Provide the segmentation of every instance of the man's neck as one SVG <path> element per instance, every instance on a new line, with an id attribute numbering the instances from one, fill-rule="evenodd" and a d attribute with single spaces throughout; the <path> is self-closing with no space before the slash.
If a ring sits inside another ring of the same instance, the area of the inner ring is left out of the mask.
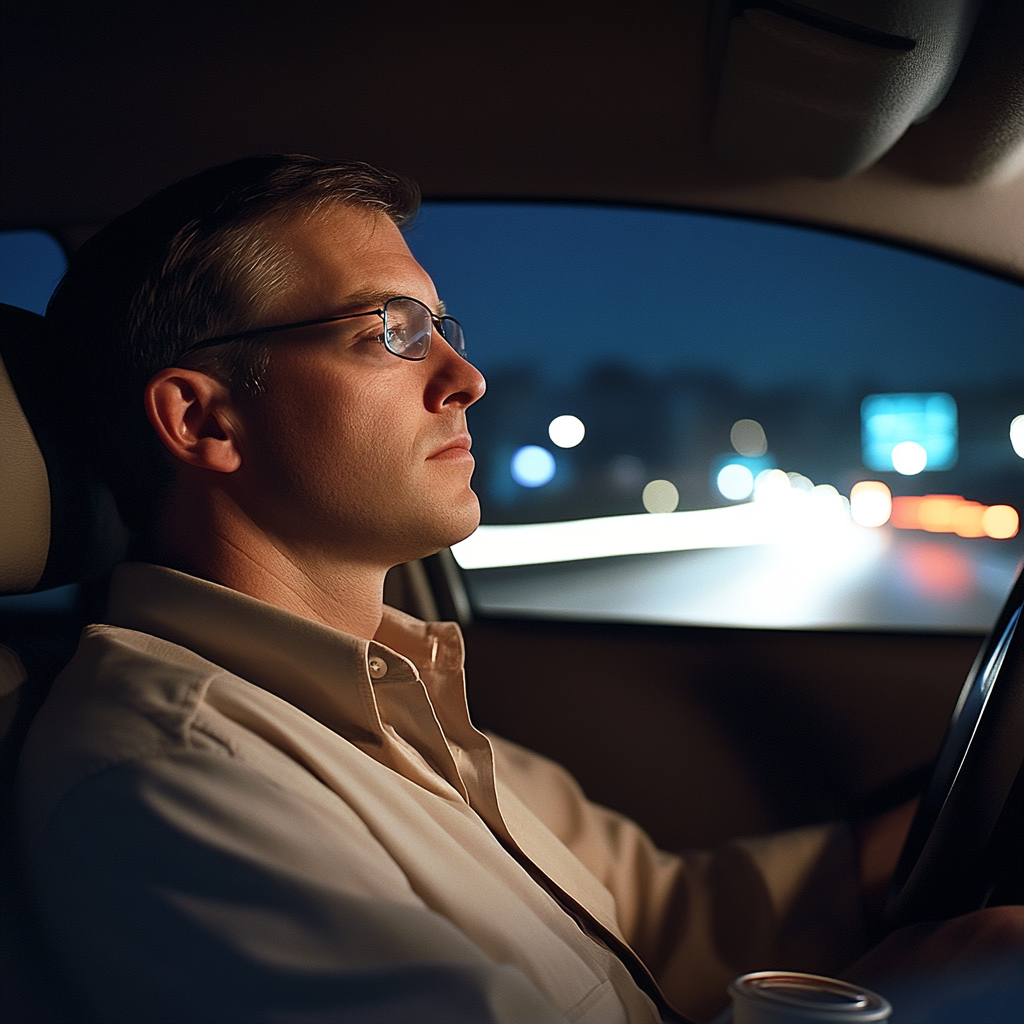
<path id="1" fill-rule="evenodd" d="M 198 509 L 192 503 L 187 511 L 174 501 L 162 521 L 156 559 L 165 565 L 195 575 L 355 636 L 371 639 L 377 631 L 383 614 L 383 582 L 387 566 L 365 563 L 316 550 L 294 551 L 221 508 Z"/>

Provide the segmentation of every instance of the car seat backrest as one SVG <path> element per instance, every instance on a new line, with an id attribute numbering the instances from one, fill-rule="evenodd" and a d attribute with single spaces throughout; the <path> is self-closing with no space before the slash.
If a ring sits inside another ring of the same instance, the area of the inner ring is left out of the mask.
<path id="1" fill-rule="evenodd" d="M 94 479 L 69 449 L 55 391 L 47 324 L 41 315 L 0 303 L 0 595 L 25 594 L 80 582 L 102 575 L 124 556 L 128 538 L 108 489 Z M 11 733 L 20 734 L 27 728 L 26 715 L 40 703 L 51 678 L 74 647 L 78 623 L 71 618 L 4 609 L 0 642 L 0 740 L 5 740 L 0 762 L 6 774 L 17 754 Z"/>
<path id="2" fill-rule="evenodd" d="M 55 397 L 45 318 L 28 311 L 0 303 L 0 595 L 28 594 L 99 577 L 125 555 L 127 536 L 110 494 L 76 459 L 63 439 L 59 402 Z M 0 815 L 5 821 L 0 843 L 0 1013 L 5 1019 L 62 1022 L 84 1019 L 38 932 L 16 853 L 16 838 L 12 827 L 14 770 L 22 739 L 54 676 L 73 651 L 81 623 L 79 614 L 6 607 L 0 616 Z"/>
<path id="3" fill-rule="evenodd" d="M 124 556 L 128 539 L 109 491 L 91 476 L 69 449 L 53 384 L 52 361 L 45 317 L 17 307 L 0 303 L 0 595 L 25 594 L 79 582 L 102 575 Z M 10 740 L 9 732 L 17 717 L 25 728 L 25 712 L 40 702 L 51 677 L 75 638 L 56 634 L 78 631 L 69 619 L 4 610 L 0 652 L 0 740 Z M 0 759 L 6 771 L 16 755 L 7 741 Z M 26 688 L 34 688 L 32 699 L 26 702 Z"/>
<path id="4" fill-rule="evenodd" d="M 0 594 L 26 593 L 78 582 L 102 574 L 125 555 L 128 535 L 117 512 L 112 495 L 69 450 L 67 426 L 61 422 L 60 400 L 55 393 L 45 317 L 0 303 L 0 480 Z"/>
<path id="5" fill-rule="evenodd" d="M 3 483 L 0 493 L 0 592 L 11 593 L 31 591 L 40 581 L 46 564 L 50 535 L 50 494 L 45 462 L 34 433 L 26 418 L 4 359 L 0 353 L 0 477 Z M 8 306 L 2 306 L 4 349 L 18 343 L 6 341 L 10 332 L 37 327 L 29 320 L 36 315 Z"/>

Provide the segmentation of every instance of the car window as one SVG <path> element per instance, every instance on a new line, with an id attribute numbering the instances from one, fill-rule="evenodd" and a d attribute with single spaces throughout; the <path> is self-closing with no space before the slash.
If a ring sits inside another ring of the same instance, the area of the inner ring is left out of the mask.
<path id="1" fill-rule="evenodd" d="M 67 267 L 67 258 L 61 245 L 50 233 L 39 230 L 0 231 L 0 301 L 42 314 L 57 283 Z"/>
<path id="2" fill-rule="evenodd" d="M 53 290 L 67 267 L 67 259 L 63 249 L 53 235 L 41 230 L 0 231 L 0 301 L 42 314 Z M 55 611 L 67 610 L 74 605 L 78 587 L 66 586 L 28 595 L 0 595 L 0 611 L 36 610 Z"/>
<path id="3" fill-rule="evenodd" d="M 488 395 L 469 411 L 483 526 L 454 550 L 477 613 L 745 627 L 984 631 L 992 624 L 1024 553 L 1017 515 L 1024 504 L 1024 286 L 988 273 L 872 240 L 779 223 L 674 210 L 557 204 L 427 202 L 406 239 L 466 332 L 469 356 L 489 377 Z"/>

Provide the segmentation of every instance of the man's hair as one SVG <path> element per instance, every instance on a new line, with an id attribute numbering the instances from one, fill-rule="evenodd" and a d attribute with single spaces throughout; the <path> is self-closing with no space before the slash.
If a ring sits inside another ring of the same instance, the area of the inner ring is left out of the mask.
<path id="1" fill-rule="evenodd" d="M 402 176 L 358 162 L 332 163 L 301 155 L 270 155 L 243 159 L 199 173 L 160 191 L 98 232 L 76 252 L 48 307 L 58 379 L 55 394 L 81 458 L 111 487 L 123 518 L 137 534 L 148 537 L 158 518 L 174 470 L 144 413 L 143 396 L 147 382 L 158 370 L 179 364 L 201 369 L 236 387 L 260 390 L 268 343 L 256 340 L 196 353 L 182 362 L 179 354 L 198 340 L 265 325 L 265 314 L 293 278 L 289 251 L 280 243 L 278 226 L 286 216 L 310 216 L 336 206 L 364 208 L 385 215 L 401 228 L 415 215 L 420 199 L 417 184 Z"/>

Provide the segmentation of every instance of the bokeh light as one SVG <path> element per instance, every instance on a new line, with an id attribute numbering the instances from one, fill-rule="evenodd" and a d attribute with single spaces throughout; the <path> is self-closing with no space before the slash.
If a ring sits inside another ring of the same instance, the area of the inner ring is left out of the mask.
<path id="1" fill-rule="evenodd" d="M 510 462 L 510 471 L 514 480 L 523 487 L 534 488 L 546 485 L 553 479 L 556 469 L 556 463 L 553 455 L 542 447 L 534 445 L 520 447 L 513 455 Z"/>
<path id="2" fill-rule="evenodd" d="M 970 501 L 959 495 L 926 495 L 922 496 L 903 496 L 892 499 L 891 524 L 898 529 L 917 529 L 935 533 L 953 533 L 966 538 L 988 537 L 994 539 L 1009 539 L 1017 535 L 1019 527 L 1019 515 L 1015 509 L 1007 505 L 987 506 L 975 501 Z"/>
<path id="3" fill-rule="evenodd" d="M 984 516 L 988 508 L 981 503 L 965 500 L 960 506 L 955 509 L 952 518 L 952 531 L 962 538 L 974 538 L 986 536 L 984 525 Z"/>
<path id="4" fill-rule="evenodd" d="M 764 455 L 768 449 L 766 434 L 761 424 L 752 419 L 740 419 L 733 424 L 730 433 L 730 440 L 735 450 L 744 457 L 759 457 Z"/>
<path id="5" fill-rule="evenodd" d="M 1024 413 L 1015 417 L 1011 422 L 1009 432 L 1011 444 L 1015 452 L 1019 457 L 1024 458 Z"/>
<path id="6" fill-rule="evenodd" d="M 860 526 L 876 528 L 888 522 L 892 509 L 892 495 L 887 485 L 878 481 L 861 481 L 854 485 L 850 494 L 851 518 Z"/>
<path id="7" fill-rule="evenodd" d="M 678 506 L 679 496 L 677 488 L 669 480 L 658 479 L 649 482 L 644 488 L 642 495 L 643 504 L 648 513 L 667 513 L 674 512 Z"/>
<path id="8" fill-rule="evenodd" d="M 929 532 L 955 532 L 955 524 L 958 514 L 968 502 L 959 496 L 928 495 L 924 498 L 919 507 L 920 527 Z"/>
<path id="9" fill-rule="evenodd" d="M 840 517 L 844 519 L 849 519 L 849 502 L 832 484 L 818 484 L 813 487 L 810 496 L 819 513 L 834 517 Z"/>
<path id="10" fill-rule="evenodd" d="M 585 435 L 585 426 L 579 418 L 573 415 L 560 415 L 552 420 L 548 428 L 548 433 L 551 440 L 556 446 L 566 449 L 575 447 L 581 443 Z"/>
<path id="11" fill-rule="evenodd" d="M 754 475 L 748 467 L 737 463 L 730 463 L 723 467 L 717 475 L 716 484 L 721 494 L 728 499 L 734 501 L 739 501 L 750 497 L 754 489 Z"/>
<path id="12" fill-rule="evenodd" d="M 779 469 L 762 470 L 755 479 L 754 486 L 754 495 L 757 501 L 775 501 L 786 498 L 792 488 L 791 482 L 787 473 Z"/>
<path id="13" fill-rule="evenodd" d="M 1015 509 L 1006 505 L 994 505 L 987 508 L 982 517 L 982 525 L 987 536 L 994 539 L 1009 539 L 1017 535 L 1019 527 L 1019 516 Z"/>
<path id="14" fill-rule="evenodd" d="M 926 468 L 928 459 L 927 452 L 922 445 L 914 441 L 903 441 L 894 446 L 891 453 L 891 457 L 893 468 L 902 475 L 917 475 Z"/>

